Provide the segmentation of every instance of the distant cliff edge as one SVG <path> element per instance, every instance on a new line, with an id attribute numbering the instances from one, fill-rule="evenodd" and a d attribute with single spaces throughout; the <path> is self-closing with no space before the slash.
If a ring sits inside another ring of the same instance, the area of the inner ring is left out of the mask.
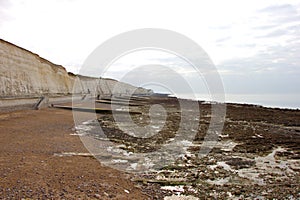
<path id="1" fill-rule="evenodd" d="M 68 96 L 78 94 L 87 94 L 92 93 L 96 95 L 109 95 L 114 90 L 114 86 L 118 83 L 118 89 L 117 93 L 122 94 L 132 93 L 145 95 L 154 93 L 151 90 L 133 86 L 129 84 L 119 82 L 112 79 L 96 78 L 78 75 L 75 75 L 69 72 L 61 65 L 57 65 L 43 58 L 38 55 L 4 40 L 0 39 L 0 107 L 2 106 L 11 105 L 3 102 L 8 99 L 18 99 L 35 98 L 43 96 L 58 97 Z"/>

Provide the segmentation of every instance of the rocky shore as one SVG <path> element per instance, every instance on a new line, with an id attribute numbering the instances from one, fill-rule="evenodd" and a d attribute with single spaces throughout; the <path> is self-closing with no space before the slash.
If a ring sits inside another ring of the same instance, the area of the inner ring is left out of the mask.
<path id="1" fill-rule="evenodd" d="M 196 136 L 183 156 L 179 158 L 174 162 L 159 169 L 145 173 L 141 173 L 132 179 L 145 191 L 151 194 L 153 199 L 162 199 L 168 195 L 182 195 L 181 198 L 195 199 L 300 199 L 300 181 L 299 177 L 300 167 L 300 110 L 269 108 L 253 105 L 227 104 L 227 113 L 223 129 L 219 135 L 217 143 L 208 155 L 200 159 L 197 156 L 211 120 L 211 104 L 204 102 L 198 102 L 200 109 L 200 121 L 198 130 L 186 129 L 186 135 L 196 130 Z M 143 114 L 132 116 L 134 122 L 142 126 L 149 123 L 149 106 L 157 104 L 163 105 L 168 114 L 164 127 L 153 137 L 147 137 L 147 139 L 137 140 L 120 130 L 112 115 L 100 116 L 98 120 L 107 137 L 128 152 L 148 152 L 155 151 L 175 137 L 179 127 L 181 109 L 177 100 L 171 99 L 153 99 L 144 106 L 132 109 L 142 111 Z M 180 100 L 184 102 L 190 103 L 187 100 Z M 177 148 L 182 148 L 180 143 Z M 122 157 L 125 162 L 127 157 Z M 91 133 L 91 137 L 97 137 Z M 176 199 L 175 196 L 169 199 Z"/>
<path id="2" fill-rule="evenodd" d="M 196 131 L 196 136 L 184 155 L 170 164 L 155 170 L 137 174 L 122 172 L 99 163 L 86 149 L 81 142 L 76 131 L 71 111 L 52 108 L 37 110 L 27 110 L 4 112 L 0 114 L 0 125 L 1 149 L 0 153 L 1 165 L 0 196 L 5 199 L 35 198 L 48 199 L 154 199 L 300 199 L 300 181 L 299 177 L 300 167 L 300 110 L 295 110 L 266 108 L 252 105 L 228 104 L 226 118 L 223 131 L 219 136 L 217 144 L 208 155 L 200 159 L 196 155 L 199 150 L 210 121 L 210 110 L 212 106 L 208 103 L 198 102 L 201 111 L 199 127 Z M 145 105 L 132 107 L 130 109 L 139 110 L 141 114 L 132 116 L 135 123 L 142 125 L 149 123 L 149 109 L 152 104 L 159 104 L 164 107 L 168 114 L 165 125 L 154 137 L 150 137 L 145 140 L 136 140 L 124 133 L 117 127 L 111 114 L 98 115 L 98 122 L 111 142 L 122 147 L 125 152 L 152 152 L 175 137 L 180 119 L 178 103 L 176 99 L 155 98 Z M 97 138 L 97 134 L 86 131 L 87 136 Z"/>

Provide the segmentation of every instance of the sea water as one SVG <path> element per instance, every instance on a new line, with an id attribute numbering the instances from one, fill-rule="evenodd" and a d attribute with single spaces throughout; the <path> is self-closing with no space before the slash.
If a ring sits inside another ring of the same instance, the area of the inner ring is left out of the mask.
<path id="1" fill-rule="evenodd" d="M 300 109 L 300 94 L 225 94 L 225 102 L 228 103 L 234 103 L 249 104 L 260 105 L 266 107 L 279 108 Z M 176 96 L 180 98 L 190 99 L 194 99 L 206 101 L 213 101 L 216 99 L 213 99 L 212 95 L 206 94 L 177 94 Z"/>

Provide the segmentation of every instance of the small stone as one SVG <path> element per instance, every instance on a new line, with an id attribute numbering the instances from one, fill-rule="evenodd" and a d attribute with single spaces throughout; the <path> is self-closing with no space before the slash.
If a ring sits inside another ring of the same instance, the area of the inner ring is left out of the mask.
<path id="1" fill-rule="evenodd" d="M 236 194 L 234 195 L 240 195 L 241 194 L 241 190 L 237 189 L 234 193 Z"/>
<path id="2" fill-rule="evenodd" d="M 109 197 L 109 194 L 105 192 L 103 192 L 104 195 L 108 197 Z"/>
<path id="3" fill-rule="evenodd" d="M 131 193 L 129 191 L 125 189 L 124 191 L 128 194 Z"/>

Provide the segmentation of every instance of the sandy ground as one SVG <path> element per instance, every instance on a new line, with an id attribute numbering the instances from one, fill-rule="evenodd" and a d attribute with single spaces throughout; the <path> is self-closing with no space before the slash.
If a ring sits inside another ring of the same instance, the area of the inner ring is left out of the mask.
<path id="1" fill-rule="evenodd" d="M 0 113 L 0 198 L 7 199 L 36 198 L 43 199 L 85 199 L 89 198 L 102 199 L 146 199 L 150 198 L 146 195 L 130 181 L 129 175 L 107 167 L 102 166 L 95 158 L 87 156 L 68 156 L 60 157 L 55 155 L 64 152 L 75 152 L 82 153 L 87 152 L 78 136 L 69 135 L 74 132 L 73 123 L 72 112 L 67 110 L 51 109 L 44 109 L 42 110 L 28 110 Z"/>

